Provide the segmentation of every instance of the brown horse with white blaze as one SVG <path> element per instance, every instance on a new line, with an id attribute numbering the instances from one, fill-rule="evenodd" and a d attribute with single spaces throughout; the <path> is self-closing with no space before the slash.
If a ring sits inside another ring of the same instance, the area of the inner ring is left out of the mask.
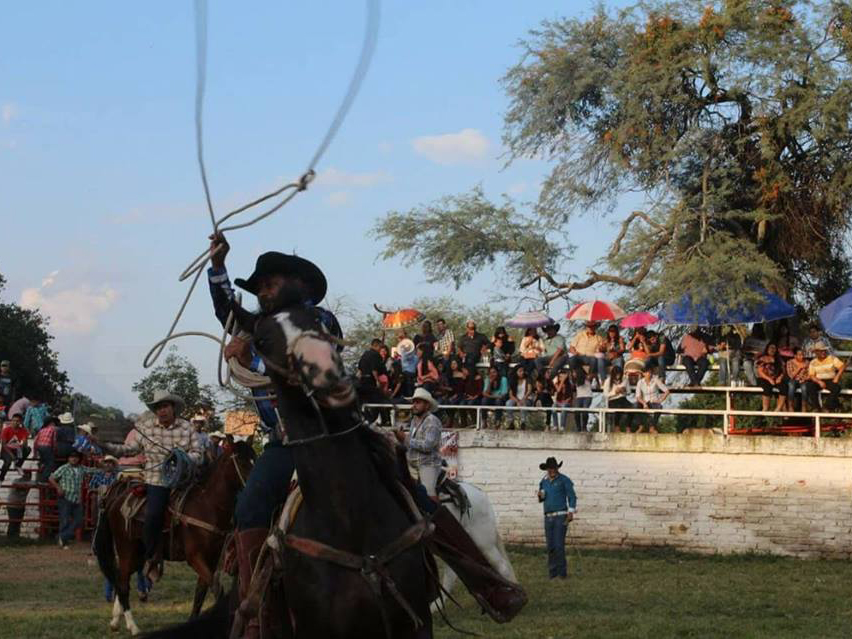
<path id="1" fill-rule="evenodd" d="M 186 561 L 198 575 L 192 614 L 196 616 L 200 611 L 209 588 L 214 586 L 214 577 L 226 538 L 233 526 L 233 516 L 237 494 L 243 487 L 254 462 L 255 455 L 250 445 L 244 442 L 227 443 L 224 452 L 203 471 L 200 477 L 187 491 L 178 513 L 172 512 L 173 522 L 170 542 L 164 541 L 164 559 L 171 561 Z M 142 567 L 144 560 L 141 522 L 135 521 L 127 522 L 121 510 L 127 490 L 117 486 L 107 496 L 93 540 L 93 548 L 100 568 L 105 577 L 114 585 L 116 593 L 110 626 L 113 631 L 118 629 L 122 612 L 128 629 L 134 636 L 140 632 L 131 612 L 129 598 L 131 576 Z"/>

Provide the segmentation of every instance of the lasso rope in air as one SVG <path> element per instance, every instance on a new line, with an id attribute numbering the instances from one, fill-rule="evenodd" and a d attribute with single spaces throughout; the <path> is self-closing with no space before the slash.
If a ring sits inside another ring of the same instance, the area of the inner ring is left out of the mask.
<path id="1" fill-rule="evenodd" d="M 367 0 L 367 23 L 358 62 L 351 78 L 346 92 L 325 135 L 300 178 L 229 212 L 216 221 L 203 155 L 203 105 L 206 81 L 207 36 L 207 0 L 195 0 L 196 63 L 195 121 L 197 158 L 206 202 L 214 235 L 251 226 L 270 216 L 283 207 L 299 193 L 305 190 L 314 178 L 317 165 L 341 126 L 358 93 L 371 62 L 376 44 L 379 20 L 379 0 Z M 219 343 L 219 384 L 242 398 L 257 399 L 238 392 L 230 383 L 231 374 L 240 383 L 250 387 L 268 384 L 267 379 L 234 365 L 233 358 L 229 363 L 229 373 L 223 381 L 221 373 L 221 365 L 227 332 L 220 338 L 209 333 L 197 331 L 174 332 L 207 264 L 220 247 L 214 250 L 208 249 L 192 261 L 179 277 L 179 282 L 194 276 L 186 295 L 165 337 L 153 345 L 143 360 L 143 365 L 146 369 L 153 365 L 171 340 L 188 336 L 199 336 L 211 339 Z M 224 226 L 225 222 L 279 195 L 281 199 L 267 210 L 248 221 Z"/>

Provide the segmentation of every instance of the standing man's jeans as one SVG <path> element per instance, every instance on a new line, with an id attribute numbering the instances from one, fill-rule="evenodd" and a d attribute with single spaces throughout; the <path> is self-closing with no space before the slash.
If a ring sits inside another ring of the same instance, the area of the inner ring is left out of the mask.
<path id="1" fill-rule="evenodd" d="M 825 390 L 828 390 L 830 394 L 828 399 L 824 403 L 824 408 L 831 410 L 837 410 L 839 407 L 839 396 L 841 388 L 839 384 L 830 379 L 826 380 L 822 380 L 826 386 Z M 806 382 L 806 392 L 809 406 L 813 412 L 819 410 L 819 399 L 822 388 L 816 383 L 810 380 Z"/>
<path id="2" fill-rule="evenodd" d="M 567 515 L 563 515 L 551 516 L 545 515 L 544 520 L 545 535 L 548 558 L 548 574 L 550 578 L 559 577 L 567 577 L 567 564 L 565 554 L 565 541 L 568 524 Z"/>
<path id="3" fill-rule="evenodd" d="M 727 351 L 727 357 L 725 353 L 720 353 L 718 360 L 719 367 L 718 378 L 720 385 L 724 386 L 728 386 L 739 377 L 741 361 L 741 352 L 737 350 Z"/>
<path id="4" fill-rule="evenodd" d="M 550 368 L 554 371 L 557 371 L 562 368 L 568 363 L 570 364 L 570 357 L 567 355 L 562 355 L 555 360 L 552 366 L 549 365 L 553 357 L 549 355 L 546 355 L 535 358 L 535 368 L 539 373 L 546 369 Z"/>
<path id="5" fill-rule="evenodd" d="M 650 426 L 656 427 L 658 425 L 661 415 L 659 412 L 655 412 L 650 415 Z M 648 402 L 648 409 L 662 409 L 663 407 L 661 403 L 657 402 Z"/>
<path id="6" fill-rule="evenodd" d="M 689 377 L 690 385 L 695 386 L 700 386 L 703 378 L 709 367 L 709 362 L 706 356 L 699 357 L 697 360 L 689 356 L 685 355 L 682 358 L 682 362 Z"/>
<path id="7" fill-rule="evenodd" d="M 577 432 L 586 432 L 587 426 L 589 419 L 589 413 L 585 412 L 575 412 L 573 415 L 575 426 Z M 574 407 L 586 408 L 591 407 L 592 397 L 576 397 L 574 400 Z"/>
<path id="8" fill-rule="evenodd" d="M 601 357 L 582 355 L 574 355 L 570 357 L 569 366 L 572 368 L 583 365 L 588 365 L 590 368 L 590 375 L 596 375 L 601 384 L 606 377 L 606 360 L 601 353 Z"/>
<path id="9" fill-rule="evenodd" d="M 758 385 L 757 382 L 754 359 L 750 358 L 745 358 L 742 363 L 743 369 L 744 374 L 750 386 L 755 387 Z"/>
<path id="10" fill-rule="evenodd" d="M 494 407 L 503 406 L 505 403 L 505 397 L 483 397 L 481 403 L 482 406 L 487 406 Z M 495 424 L 502 424 L 503 415 L 503 411 L 497 410 L 493 410 Z"/>
<path id="11" fill-rule="evenodd" d="M 801 390 L 802 408 L 804 411 L 804 406 L 807 402 L 806 393 L 807 391 L 806 382 L 797 381 L 792 379 L 788 379 L 786 393 L 789 404 L 789 409 L 793 410 L 796 404 L 797 395 L 796 391 Z"/>
<path id="12" fill-rule="evenodd" d="M 151 560 L 156 557 L 160 542 L 171 490 L 167 487 L 146 484 L 146 508 L 143 529 L 143 542 L 145 549 L 145 560 Z"/>
<path id="13" fill-rule="evenodd" d="M 42 483 L 46 483 L 48 478 L 56 467 L 55 460 L 55 454 L 53 446 L 40 446 L 36 448 L 39 459 L 41 463 L 38 474 L 38 481 Z"/>
<path id="14" fill-rule="evenodd" d="M 10 466 L 14 462 L 18 470 L 22 467 L 30 452 L 30 448 L 28 446 L 24 445 L 15 450 L 7 449 L 5 448 L 0 451 L 0 459 L 2 459 L 2 468 L 0 468 L 0 481 L 4 480 Z"/>
<path id="15" fill-rule="evenodd" d="M 82 524 L 82 517 L 83 513 L 82 504 L 69 501 L 63 497 L 58 498 L 59 524 L 59 538 L 64 544 L 74 539 L 75 532 Z"/>

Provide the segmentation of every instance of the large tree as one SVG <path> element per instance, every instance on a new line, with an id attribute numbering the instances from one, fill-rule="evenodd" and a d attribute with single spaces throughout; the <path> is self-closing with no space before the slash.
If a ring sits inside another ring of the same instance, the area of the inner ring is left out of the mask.
<path id="1" fill-rule="evenodd" d="M 645 3 L 613 14 L 600 7 L 590 19 L 547 21 L 523 43 L 524 57 L 503 79 L 511 103 L 505 118 L 504 142 L 511 158 L 546 158 L 554 163 L 536 202 L 525 209 L 508 200 L 493 203 L 478 189 L 408 211 L 389 213 L 374 230 L 385 243 L 384 256 L 422 263 L 430 279 L 462 284 L 487 265 L 503 266 L 520 288 L 538 287 L 546 300 L 601 284 L 627 288 L 630 297 L 649 307 L 671 300 L 690 290 L 696 300 L 711 298 L 722 308 L 757 302 L 754 285 L 790 295 L 809 310 L 826 303 L 849 285 L 850 267 L 845 247 L 852 193 L 852 9 L 847 2 L 812 3 L 805 0 L 683 0 Z M 618 234 L 596 268 L 573 276 L 564 259 L 574 251 L 567 237 L 568 222 L 584 214 L 591 224 L 613 211 L 622 196 L 631 191 L 645 193 L 646 207 L 621 214 Z"/>
<path id="2" fill-rule="evenodd" d="M 132 390 L 137 393 L 141 402 L 146 403 L 151 402 L 155 389 L 165 389 L 178 395 L 184 399 L 186 406 L 182 416 L 188 419 L 200 411 L 215 409 L 217 405 L 215 389 L 209 385 L 200 384 L 198 369 L 185 357 L 178 354 L 176 347 L 171 346 L 164 361 L 155 367 L 144 377 L 133 385 Z"/>
<path id="3" fill-rule="evenodd" d="M 0 360 L 10 360 L 13 373 L 18 378 L 19 392 L 30 397 L 40 397 L 52 405 L 70 388 L 67 374 L 60 369 L 57 354 L 50 345 L 54 337 L 48 332 L 48 320 L 36 310 L 25 309 L 14 303 L 0 303 Z M 0 293 L 5 285 L 5 279 L 0 274 Z"/>

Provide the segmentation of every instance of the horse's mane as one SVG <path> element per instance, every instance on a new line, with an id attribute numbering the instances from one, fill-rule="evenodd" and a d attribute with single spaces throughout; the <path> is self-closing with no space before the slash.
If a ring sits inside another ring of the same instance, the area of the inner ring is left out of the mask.
<path id="1" fill-rule="evenodd" d="M 412 495 L 415 487 L 406 462 L 404 449 L 391 443 L 387 436 L 367 428 L 363 428 L 358 430 L 358 435 L 366 446 L 371 459 L 379 475 L 381 483 L 386 486 L 391 494 L 406 514 L 410 513 L 409 502 L 402 494 L 401 490 L 408 490 Z"/>

